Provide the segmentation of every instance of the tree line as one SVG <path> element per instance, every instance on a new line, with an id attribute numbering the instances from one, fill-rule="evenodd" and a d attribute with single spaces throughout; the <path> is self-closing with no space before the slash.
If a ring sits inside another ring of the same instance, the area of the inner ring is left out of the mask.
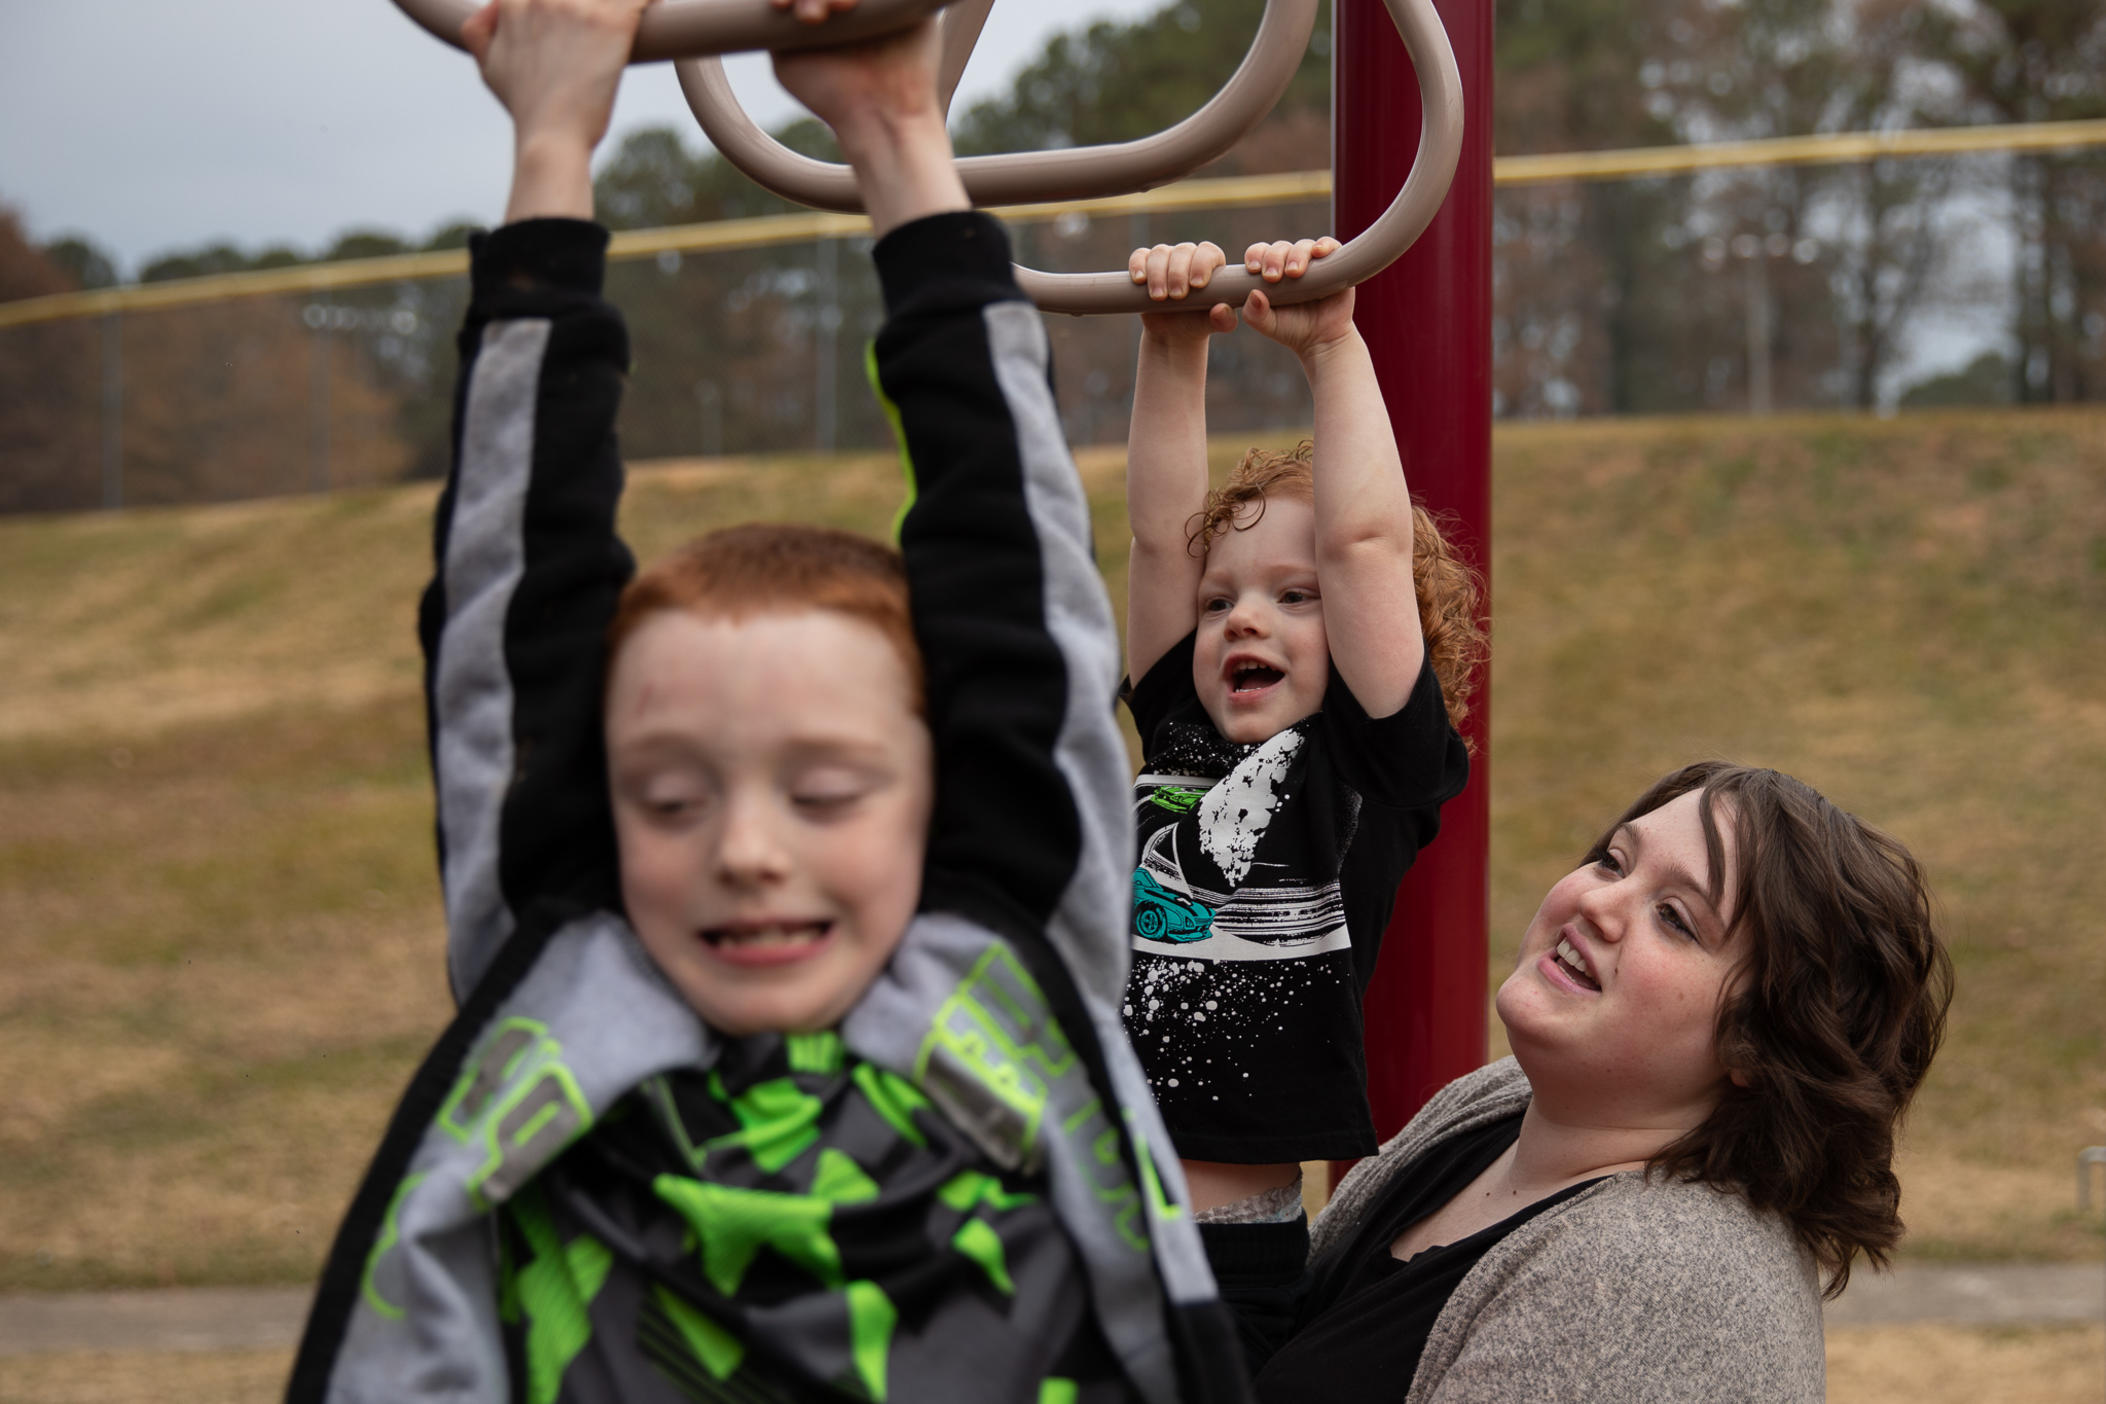
<path id="1" fill-rule="evenodd" d="M 2088 154 L 1897 160 L 1506 189 L 1495 200 L 1495 411 L 1504 416 L 1681 412 L 1759 407 L 2072 401 L 2106 397 L 2106 157 Z M 2013 0 L 1496 0 L 1494 146 L 1501 153 L 1599 149 L 1778 135 L 2106 116 L 2106 11 Z M 337 293 L 324 300 L 266 299 L 121 319 L 123 460 L 129 501 L 190 500 L 440 472 L 444 463 L 451 337 L 464 293 L 456 281 L 437 280 Z M 886 431 L 860 386 L 860 348 L 879 318 L 877 292 L 857 251 L 804 245 L 615 266 L 610 289 L 630 318 L 636 365 L 621 429 L 632 457 L 878 444 Z M 1004 93 L 953 117 L 962 154 L 1122 141 L 1163 128 L 1199 106 L 1243 55 L 1263 0 L 1180 0 L 1132 23 L 1102 22 L 1054 36 Z M 75 323 L 0 332 L 0 510 L 92 505 L 104 444 L 110 328 Z M 619 229 L 733 218 L 789 209 L 680 130 L 635 131 L 608 154 L 595 181 L 601 219 Z M 1247 239 L 1324 231 L 1325 210 L 1308 208 L 1021 224 L 1014 230 L 1022 261 L 1058 269 L 1116 267 L 1134 242 L 1211 236 L 1235 253 Z M 1127 319 L 1052 319 L 1062 407 L 1078 440 L 1117 438 L 1130 392 L 1133 327 Z M 1315 168 L 1328 164 L 1329 16 L 1277 111 L 1206 174 Z M 1221 344 L 1209 410 L 1223 429 L 1294 422 L 1308 412 L 1293 365 L 1246 336 Z M 360 229 L 315 252 L 217 244 L 162 256 L 140 270 L 142 281 L 460 245 L 469 231 L 455 224 L 419 240 Z M 0 299 L 113 283 L 114 261 L 80 235 L 35 248 L 0 219 Z M 1929 334 L 1977 353 L 1962 369 L 1899 383 L 1912 344 Z M 831 155 L 825 130 L 807 119 L 777 133 L 807 155 Z"/>

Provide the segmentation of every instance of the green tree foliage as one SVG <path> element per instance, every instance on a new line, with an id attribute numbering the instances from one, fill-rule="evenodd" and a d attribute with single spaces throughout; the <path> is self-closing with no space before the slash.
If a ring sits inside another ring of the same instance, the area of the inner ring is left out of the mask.
<path id="1" fill-rule="evenodd" d="M 1538 413 L 1594 408 L 1626 413 L 1662 408 L 1688 395 L 1689 357 L 1660 338 L 1688 299 L 1660 267 L 1664 235 L 1679 217 L 1687 193 L 1666 182 L 1642 185 L 1586 185 L 1535 192 L 1505 202 L 1494 235 L 1503 276 L 1496 294 L 1494 337 L 1501 363 L 1497 376 L 1500 403 L 1507 412 Z M 1647 103 L 1643 74 L 1647 55 L 1692 45 L 1696 36 L 1677 24 L 1682 5 L 1659 0 L 1499 0 L 1495 21 L 1494 144 L 1499 152 L 1590 150 L 1663 144 L 1676 139 L 1669 114 Z"/>
<path id="2" fill-rule="evenodd" d="M 954 121 L 956 146 L 964 154 L 1060 148 L 1131 140 L 1171 126 L 1202 106 L 1231 74 L 1247 52 L 1265 7 L 1262 0 L 1179 0 L 1134 23 L 1097 22 L 1078 32 L 1057 34 L 1017 76 L 1012 93 L 978 102 Z M 1321 6 L 1311 47 L 1276 110 L 1276 119 L 1327 112 L 1329 97 L 1329 3 Z"/>
<path id="3" fill-rule="evenodd" d="M 711 167 L 722 163 L 692 153 L 678 131 L 670 127 L 652 127 L 627 134 L 594 180 L 596 211 L 603 222 L 615 228 L 646 228 L 686 222 L 692 218 Z"/>
<path id="4" fill-rule="evenodd" d="M 1671 143 L 1677 138 L 1669 116 L 1647 103 L 1643 72 L 1648 60 L 1693 44 L 1696 34 L 1677 24 L 1685 5 L 1664 0 L 1498 0 L 1495 18 L 1495 149 L 1503 153 L 1583 150 Z"/>
<path id="5" fill-rule="evenodd" d="M 2012 223 L 2021 245 L 2014 271 L 2014 395 L 2022 401 L 2078 400 L 2106 395 L 2106 160 L 2094 153 L 2028 156 L 2011 161 L 2009 183 Z M 1937 11 L 1940 63 L 1956 76 L 1975 120 L 2002 121 L 2084 120 L 2106 117 L 2106 9 L 2080 0 L 1978 0 L 1957 14 Z"/>
<path id="6" fill-rule="evenodd" d="M 164 254 L 145 264 L 140 271 L 139 282 L 146 283 L 295 266 L 318 260 L 288 245 L 271 245 L 250 253 L 230 242 L 218 241 L 192 250 L 179 250 Z M 326 259 L 335 255 L 324 253 L 321 258 Z"/>
<path id="7" fill-rule="evenodd" d="M 1938 374 L 1916 382 L 1900 396 L 1899 404 L 1904 409 L 1967 406 L 2003 405 L 2011 402 L 2014 388 L 2013 367 L 2001 352 L 1989 351 L 1980 354 L 1960 370 Z"/>
<path id="8" fill-rule="evenodd" d="M 1948 309 L 1981 293 L 1965 248 L 1983 218 L 1982 163 L 1916 160 L 1720 172 L 1695 179 L 1617 182 L 1501 194 L 1499 390 L 1509 409 L 1603 408 L 1616 412 L 1666 411 L 1743 404 L 1757 352 L 1744 335 L 1765 302 L 1773 333 L 1767 357 L 1777 403 L 1874 405 L 1890 391 L 1891 368 L 1933 295 Z M 1583 149 L 1944 125 L 1979 119 L 1949 58 L 1958 8 L 1901 0 L 1793 0 L 1698 4 L 1677 0 L 1501 0 L 1496 140 L 1502 152 Z"/>
<path id="9" fill-rule="evenodd" d="M 393 232 L 378 230 L 352 230 L 339 235 L 321 255 L 323 261 L 347 260 L 400 254 L 410 250 L 412 245 Z"/>
<path id="10" fill-rule="evenodd" d="M 64 272 L 77 288 L 85 290 L 109 287 L 119 283 L 119 278 L 114 259 L 104 250 L 83 235 L 69 235 L 44 245 L 41 251 L 44 257 Z"/>
<path id="11" fill-rule="evenodd" d="M 594 180 L 596 214 L 612 229 L 636 229 L 780 213 L 799 208 L 759 187 L 713 151 L 691 149 L 681 132 L 671 127 L 651 127 L 630 132 L 602 165 Z M 820 159 L 839 159 L 830 134 L 819 121 L 806 117 L 782 125 L 772 135 L 793 151 Z"/>
<path id="12" fill-rule="evenodd" d="M 1962 169 L 1952 163 L 1918 159 L 1832 167 L 1801 167 L 1739 172 L 1711 195 L 1706 232 L 1728 237 L 1752 235 L 1776 248 L 1801 247 L 1816 233 L 1819 260 L 1795 265 L 1764 252 L 1773 323 L 1785 330 L 1773 353 L 1778 366 L 1799 377 L 1786 396 L 1800 400 L 1822 397 L 1820 384 L 1805 384 L 1803 367 L 1826 366 L 1827 396 L 1867 409 L 1877 404 L 1884 376 L 1951 243 L 1942 218 Z M 1765 4 L 1699 10 L 1700 49 L 1707 59 L 1693 71 L 1669 70 L 1655 96 L 1686 137 L 1705 140 L 1946 125 L 1962 118 L 1950 83 L 1935 80 L 1939 24 L 1935 8 L 1912 0 L 1772 0 Z M 1832 309 L 1826 319 L 1778 314 L 1823 303 Z"/>
<path id="13" fill-rule="evenodd" d="M 165 254 L 146 263 L 140 271 L 139 282 L 149 283 L 235 272 L 246 271 L 253 266 L 249 255 L 230 242 L 217 242 L 191 250 Z"/>
<path id="14" fill-rule="evenodd" d="M 96 455 L 93 414 L 99 390 L 98 327 L 82 320 L 0 330 L 0 512 L 89 506 L 94 502 Z M 0 302 L 74 291 L 82 282 L 64 256 L 31 244 L 12 211 L 0 205 Z"/>
<path id="15" fill-rule="evenodd" d="M 466 248 L 470 236 L 480 225 L 471 221 L 457 221 L 440 227 L 427 237 L 420 246 L 424 251 L 439 251 Z"/>

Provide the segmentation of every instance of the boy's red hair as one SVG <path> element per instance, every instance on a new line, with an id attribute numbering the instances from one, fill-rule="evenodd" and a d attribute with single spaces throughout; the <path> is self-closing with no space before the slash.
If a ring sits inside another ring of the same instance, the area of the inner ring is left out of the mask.
<path id="1" fill-rule="evenodd" d="M 1481 587 L 1478 575 L 1459 555 L 1437 519 L 1414 499 L 1412 552 L 1416 602 L 1426 644 L 1451 723 L 1460 731 L 1470 712 L 1476 672 L 1487 654 L 1486 634 L 1479 620 Z M 1210 492 L 1189 533 L 1189 548 L 1203 556 L 1214 540 L 1231 530 L 1246 530 L 1262 518 L 1267 498 L 1276 494 L 1307 503 L 1314 502 L 1313 442 L 1305 439 L 1289 451 L 1251 448 L 1221 488 Z"/>
<path id="2" fill-rule="evenodd" d="M 607 632 L 608 673 L 623 644 L 645 618 L 661 610 L 682 610 L 706 619 L 744 620 L 755 615 L 813 609 L 832 611 L 869 624 L 894 645 L 908 673 L 914 710 L 921 714 L 925 705 L 923 662 L 913 628 L 904 562 L 896 551 L 848 531 L 794 524 L 755 523 L 716 530 L 681 546 L 636 576 L 624 589 Z"/>

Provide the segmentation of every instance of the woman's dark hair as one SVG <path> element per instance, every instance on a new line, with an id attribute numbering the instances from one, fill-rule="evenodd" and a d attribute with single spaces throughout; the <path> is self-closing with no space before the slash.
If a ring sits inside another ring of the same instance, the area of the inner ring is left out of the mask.
<path id="1" fill-rule="evenodd" d="M 1725 874 L 1719 810 L 1735 832 L 1738 874 L 1731 903 L 1735 927 L 1750 934 L 1742 977 L 1719 1011 L 1716 1048 L 1731 1077 L 1708 1119 L 1652 1157 L 1649 1170 L 1738 1190 L 1757 1208 L 1781 1213 L 1826 1273 L 1830 1298 L 1845 1289 L 1856 1254 L 1883 1268 L 1902 1231 L 1899 1182 L 1892 1169 L 1895 1132 L 1943 1037 L 1953 986 L 1952 964 L 1934 927 L 1921 867 L 1899 842 L 1835 806 L 1812 788 L 1776 771 L 1706 761 L 1658 780 L 1596 843 L 1587 861 L 1598 861 L 1618 827 L 1695 790 L 1712 874 Z"/>

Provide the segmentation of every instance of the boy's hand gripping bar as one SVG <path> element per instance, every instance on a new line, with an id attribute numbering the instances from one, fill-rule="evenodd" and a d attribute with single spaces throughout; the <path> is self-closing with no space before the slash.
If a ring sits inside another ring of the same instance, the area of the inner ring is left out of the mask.
<path id="1" fill-rule="evenodd" d="M 1292 79 L 1307 47 L 1319 0 L 1270 0 L 1248 53 L 1226 84 L 1197 113 L 1153 136 L 1119 144 L 959 158 L 955 165 L 974 203 L 981 206 L 1093 198 L 1147 189 L 1180 177 L 1226 151 L 1271 110 Z M 851 212 L 864 209 L 852 170 L 846 165 L 815 160 L 788 149 L 759 127 L 741 107 L 718 59 L 698 59 L 675 65 L 684 91 L 703 130 L 721 154 L 758 183 L 784 197 L 815 208 Z M 942 18 L 941 96 L 946 109 L 993 0 L 971 0 L 948 11 Z"/>
<path id="2" fill-rule="evenodd" d="M 853 9 L 833 13 L 822 24 L 799 23 L 788 10 L 778 10 L 766 0 L 660 0 L 642 13 L 631 54 L 631 63 L 759 50 L 775 51 L 838 45 L 906 29 L 951 0 L 860 0 Z M 472 0 L 395 0 L 399 7 L 427 32 L 459 49 L 461 25 L 479 6 Z"/>
<path id="3" fill-rule="evenodd" d="M 696 116 L 718 151 L 756 182 L 792 200 L 823 209 L 860 210 L 852 171 L 791 152 L 758 127 L 737 103 L 716 54 L 832 46 L 897 31 L 946 6 L 939 82 L 946 109 L 994 0 L 865 0 L 817 25 L 804 24 L 765 0 L 661 0 L 643 12 L 632 51 L 632 63 L 683 58 L 678 75 Z M 1317 0 L 1270 0 L 1249 52 L 1225 86 L 1199 111 L 1163 132 L 1133 142 L 958 160 L 959 172 L 976 205 L 1091 198 L 1142 190 L 1176 179 L 1226 151 L 1273 107 L 1295 73 L 1313 25 Z M 1268 285 L 1231 264 L 1179 305 L 1196 309 L 1219 303 L 1239 304 L 1256 287 L 1282 305 L 1316 299 L 1371 277 L 1403 253 L 1430 222 L 1443 201 L 1459 154 L 1463 120 L 1459 72 L 1431 0 L 1384 0 L 1412 59 L 1422 98 L 1422 128 L 1413 170 L 1388 209 L 1369 228 L 1294 280 Z M 1044 310 L 1083 314 L 1162 310 L 1125 271 L 1054 275 L 1019 266 L 1016 275 L 1025 292 Z M 435 36 L 459 48 L 461 25 L 477 7 L 473 0 L 395 0 L 404 13 Z"/>
<path id="4" fill-rule="evenodd" d="M 1227 150 L 1268 112 L 1293 78 L 1313 27 L 1317 0 L 1269 0 L 1249 53 L 1227 83 L 1199 112 L 1153 136 L 1125 143 L 958 159 L 957 168 L 974 203 L 982 206 L 1093 198 L 1147 189 L 1182 176 Z M 1411 57 L 1422 100 L 1422 123 L 1413 170 L 1387 210 L 1367 229 L 1294 279 L 1270 285 L 1233 263 L 1175 306 L 1198 309 L 1219 303 L 1240 305 L 1251 290 L 1262 288 L 1277 305 L 1315 300 L 1370 278 L 1404 253 L 1431 221 L 1446 196 L 1459 155 L 1464 120 L 1459 70 L 1431 0 L 1383 0 Z M 763 187 L 799 203 L 840 212 L 863 209 L 850 168 L 801 156 L 770 137 L 742 110 L 717 59 L 701 57 L 675 65 L 684 91 L 705 133 L 724 157 Z M 1014 270 L 1022 288 L 1042 310 L 1077 314 L 1165 311 L 1125 270 L 1092 274 L 1051 274 L 1019 266 Z M 946 109 L 993 0 L 961 0 L 942 17 L 941 95 Z M 811 29 L 826 31 L 840 20 L 859 15 L 870 0 Z"/>

